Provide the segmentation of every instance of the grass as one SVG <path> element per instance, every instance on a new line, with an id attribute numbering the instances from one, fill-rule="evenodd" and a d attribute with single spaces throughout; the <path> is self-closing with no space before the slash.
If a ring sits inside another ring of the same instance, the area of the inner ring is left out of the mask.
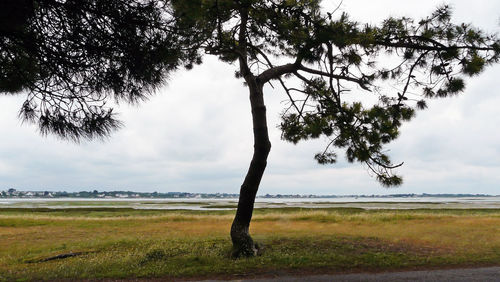
<path id="1" fill-rule="evenodd" d="M 283 273 L 324 273 L 395 270 L 442 267 L 500 265 L 500 210 L 490 209 L 459 210 L 431 209 L 409 210 L 365 210 L 354 208 L 305 209 L 301 208 L 257 209 L 250 229 L 255 240 L 264 245 L 264 255 L 249 259 L 232 260 L 229 256 L 231 246 L 228 234 L 234 211 L 217 210 L 205 211 L 139 210 L 123 208 L 41 209 L 7 209 L 0 209 L 0 280 L 36 280 L 158 277 L 167 278 L 205 278 L 222 277 L 235 279 L 256 275 L 271 275 Z"/>

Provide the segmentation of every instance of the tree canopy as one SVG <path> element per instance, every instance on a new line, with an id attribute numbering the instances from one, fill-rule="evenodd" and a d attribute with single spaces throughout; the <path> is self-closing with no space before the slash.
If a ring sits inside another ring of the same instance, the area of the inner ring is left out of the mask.
<path id="1" fill-rule="evenodd" d="M 486 66 L 499 62 L 500 40 L 468 24 L 453 24 L 449 5 L 439 6 L 430 16 L 417 20 L 404 17 L 387 19 L 377 26 L 352 21 L 346 13 L 322 10 L 320 0 L 30 0 L 21 1 L 9 0 L 3 2 L 0 54 L 0 92 L 28 95 L 19 114 L 23 120 L 37 123 L 42 133 L 53 133 L 73 140 L 106 136 L 119 125 L 109 104 L 110 100 L 135 103 L 146 98 L 166 81 L 170 73 L 182 67 L 189 69 L 202 62 L 203 56 L 212 55 L 229 64 L 237 64 L 236 78 L 243 79 L 249 89 L 253 116 L 255 144 L 253 159 L 241 190 L 240 205 L 236 215 L 250 221 L 256 192 L 265 168 L 270 147 L 263 95 L 263 85 L 276 84 L 282 87 L 289 104 L 283 111 L 280 127 L 283 139 L 293 143 L 325 136 L 330 141 L 314 158 L 321 164 L 336 163 L 338 151 L 344 151 L 348 161 L 365 163 L 383 186 L 400 185 L 402 178 L 391 171 L 401 164 L 393 164 L 383 146 L 397 138 L 402 124 L 415 116 L 415 110 L 426 108 L 426 100 L 456 95 L 464 91 L 466 78 L 480 74 Z M 239 228 L 248 234 L 248 223 Z"/>
<path id="2" fill-rule="evenodd" d="M 51 133 L 76 140 L 80 138 L 92 138 L 106 135 L 119 125 L 111 109 L 107 104 L 109 99 L 134 103 L 144 99 L 165 82 L 168 74 L 178 66 L 190 62 L 189 51 L 183 52 L 181 44 L 183 39 L 181 35 L 170 31 L 172 19 L 164 15 L 164 3 L 156 1 L 54 1 L 27 1 L 22 10 L 28 15 L 23 23 L 10 24 L 10 29 L 2 31 L 1 43 L 0 72 L 1 81 L 0 91 L 6 93 L 28 93 L 27 98 L 19 114 L 23 120 L 38 123 L 42 134 Z M 19 4 L 9 0 L 20 11 Z"/>

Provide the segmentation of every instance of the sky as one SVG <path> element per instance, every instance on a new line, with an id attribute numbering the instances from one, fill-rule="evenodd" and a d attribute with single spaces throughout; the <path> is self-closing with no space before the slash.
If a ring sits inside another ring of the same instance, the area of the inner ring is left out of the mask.
<path id="1" fill-rule="evenodd" d="M 122 190 L 154 192 L 238 193 L 251 158 L 253 146 L 251 116 L 247 90 L 240 81 L 234 78 L 235 65 L 228 65 L 207 56 L 203 64 L 190 71 L 180 70 L 171 77 L 167 85 L 148 101 L 138 106 L 121 105 L 117 110 L 125 126 L 106 140 L 86 141 L 77 144 L 50 136 L 41 136 L 35 126 L 21 123 L 17 115 L 24 96 L 0 96 L 0 189 L 67 191 L 97 190 L 101 191 Z M 316 163 L 312 156 L 324 148 L 325 140 L 311 140 L 294 145 L 281 140 L 278 126 L 286 97 L 279 89 L 265 88 L 270 138 L 273 145 L 266 170 L 258 194 L 328 194 L 343 195 L 362 194 L 441 193 L 500 194 L 500 117 L 498 109 L 500 104 L 500 65 L 489 68 L 479 76 L 467 80 L 466 91 L 457 97 L 430 101 L 428 110 L 418 112 L 417 117 L 402 127 L 401 136 L 387 147 L 395 163 L 404 162 L 404 166 L 396 171 L 404 176 L 404 184 L 396 188 L 383 188 L 362 164 L 348 164 L 343 158 L 337 164 L 324 166 Z M 344 0 L 339 9 L 358 21 L 376 24 L 388 16 L 406 16 L 420 18 L 431 13 L 438 4 L 448 3 L 454 7 L 453 22 L 470 22 L 490 33 L 500 32 L 500 1 L 482 0 L 452 0 L 445 2 L 426 0 L 413 1 L 379 0 Z M 337 6 L 339 1 L 328 0 L 323 3 L 326 9 Z"/>

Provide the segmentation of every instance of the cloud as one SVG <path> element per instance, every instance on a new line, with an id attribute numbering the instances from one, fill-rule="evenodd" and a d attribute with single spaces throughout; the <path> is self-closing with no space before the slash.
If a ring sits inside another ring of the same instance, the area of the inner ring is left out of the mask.
<path id="1" fill-rule="evenodd" d="M 142 191 L 238 192 L 251 158 L 253 146 L 251 115 L 247 91 L 241 80 L 234 78 L 235 67 L 207 57 L 204 64 L 190 71 L 181 70 L 172 76 L 170 82 L 148 101 L 138 106 L 120 105 L 118 112 L 126 126 L 106 140 L 76 144 L 58 139 L 53 136 L 41 137 L 34 126 L 21 124 L 16 117 L 23 97 L 0 96 L 0 190 L 8 188 L 47 190 L 111 190 L 118 189 Z M 438 193 L 487 193 L 498 194 L 500 163 L 500 135 L 496 129 L 500 123 L 497 107 L 500 103 L 498 80 L 499 67 L 493 67 L 468 81 L 466 92 L 458 97 L 432 101 L 428 110 L 419 112 L 415 119 L 403 127 L 401 137 L 388 147 L 395 162 L 406 161 L 400 171 L 405 177 L 405 185 L 396 189 L 383 189 L 361 164 L 348 164 L 342 156 L 338 164 L 327 166 L 317 165 L 313 157 L 326 143 L 322 140 L 313 140 L 294 145 L 282 141 L 277 126 L 286 96 L 277 88 L 266 87 L 266 100 L 271 141 L 273 146 L 259 193 L 340 194 Z M 343 2 L 342 9 L 351 13 L 354 19 L 377 23 L 389 15 L 424 16 L 434 9 L 436 1 L 373 1 L 352 0 Z M 496 31 L 500 3 L 496 1 L 452 1 L 458 21 L 473 22 L 486 30 Z"/>

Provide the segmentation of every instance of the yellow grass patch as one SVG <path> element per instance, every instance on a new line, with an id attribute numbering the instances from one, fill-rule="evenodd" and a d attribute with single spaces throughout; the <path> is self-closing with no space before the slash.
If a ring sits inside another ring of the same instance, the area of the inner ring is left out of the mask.
<path id="1" fill-rule="evenodd" d="M 34 277 L 54 272 L 55 277 L 76 277 L 82 273 L 82 263 L 103 277 L 115 277 L 117 267 L 133 264 L 135 268 L 122 270 L 129 275 L 179 275 L 191 272 L 182 268 L 185 259 L 191 259 L 207 273 L 236 272 L 261 265 L 254 261 L 247 265 L 228 261 L 225 255 L 230 247 L 229 232 L 233 214 L 192 214 L 180 212 L 170 212 L 158 215 L 88 216 L 52 216 L 48 214 L 0 214 L 0 271 L 14 272 L 11 277 L 17 277 L 27 271 Z M 374 265 L 372 267 L 402 267 L 406 265 L 477 264 L 488 264 L 500 257 L 500 216 L 496 213 L 483 213 L 467 214 L 455 212 L 407 211 L 356 212 L 352 213 L 333 210 L 314 210 L 278 212 L 274 210 L 262 213 L 257 212 L 251 225 L 251 233 L 258 242 L 264 242 L 268 250 L 260 260 L 269 267 L 326 267 L 331 260 L 333 265 L 350 265 L 349 260 L 357 261 L 354 265 Z M 82 253 L 82 257 L 46 262 L 30 263 L 66 253 Z M 173 258 L 180 266 L 155 265 L 165 259 L 172 263 Z M 216 266 L 205 261 L 216 260 Z M 328 253 L 317 253 L 324 248 Z M 53 269 L 64 269 L 60 274 Z M 343 254 L 336 257 L 336 251 Z"/>

